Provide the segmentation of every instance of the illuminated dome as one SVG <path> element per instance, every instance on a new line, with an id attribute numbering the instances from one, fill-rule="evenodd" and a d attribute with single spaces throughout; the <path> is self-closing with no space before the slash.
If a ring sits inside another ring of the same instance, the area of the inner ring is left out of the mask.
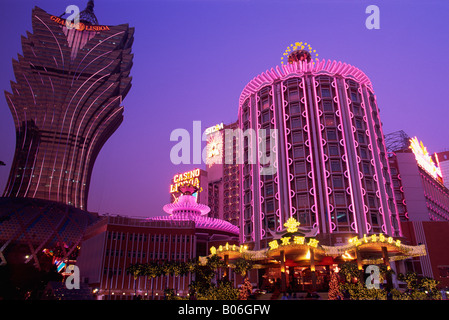
<path id="1" fill-rule="evenodd" d="M 296 50 L 292 52 L 288 55 L 288 63 L 291 64 L 295 62 L 304 61 L 310 62 L 311 60 L 311 54 L 308 52 L 310 51 L 299 49 L 301 50 Z"/>
<path id="2" fill-rule="evenodd" d="M 239 235 L 239 228 L 227 221 L 206 216 L 210 209 L 207 205 L 197 203 L 195 197 L 190 194 L 192 193 L 188 191 L 179 197 L 177 202 L 168 204 L 163 207 L 163 210 L 170 215 L 168 216 L 161 216 L 148 218 L 148 220 L 166 221 L 169 220 L 187 220 L 194 221 L 196 229 L 204 229 L 229 232 L 236 235 Z"/>
<path id="3" fill-rule="evenodd" d="M 168 204 L 163 207 L 163 210 L 170 215 L 189 216 L 200 216 L 205 215 L 210 212 L 210 208 L 206 205 L 200 204 L 196 202 L 196 198 L 192 195 L 184 194 L 179 197 L 177 202 Z"/>

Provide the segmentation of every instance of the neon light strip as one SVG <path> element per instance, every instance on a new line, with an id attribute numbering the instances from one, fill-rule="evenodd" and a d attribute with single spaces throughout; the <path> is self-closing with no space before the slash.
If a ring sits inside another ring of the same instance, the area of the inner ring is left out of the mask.
<path id="1" fill-rule="evenodd" d="M 345 79 L 344 83 L 345 87 L 345 91 L 347 98 L 347 103 L 349 112 L 353 115 L 350 120 L 351 124 L 351 129 L 354 145 L 354 149 L 356 152 L 356 158 L 358 157 L 357 150 L 360 150 L 360 145 L 358 141 L 358 136 L 356 135 L 357 129 L 353 124 L 354 113 L 353 112 L 353 107 L 352 100 L 348 97 L 350 96 L 349 91 L 349 85 L 347 84 Z M 371 220 L 366 216 L 369 214 L 370 210 L 369 206 L 367 206 L 366 201 L 366 192 L 364 196 L 362 193 L 362 198 L 361 196 L 364 212 L 363 212 L 365 227 L 368 234 L 373 226 L 367 222 Z M 362 178 L 364 178 L 364 174 L 360 170 L 359 162 L 357 164 L 357 170 L 360 183 L 360 187 L 364 185 Z M 366 110 L 363 106 L 366 104 L 361 105 L 361 106 L 365 113 L 365 116 L 363 117 L 363 121 L 366 122 L 366 127 L 369 128 L 367 121 Z M 372 162 L 374 158 L 374 152 L 371 152 L 371 157 L 370 164 L 374 169 L 376 169 Z M 369 135 L 367 135 L 365 130 L 365 135 L 368 141 L 371 139 Z M 381 215 L 384 209 L 378 210 Z M 378 177 L 377 172 L 375 174 L 378 181 Z M 363 95 L 361 92 L 362 100 L 363 104 Z M 377 190 L 380 192 L 380 188 L 378 186 Z M 382 204 L 380 200 L 380 207 Z M 377 191 L 376 194 L 377 197 Z"/>
<path id="2" fill-rule="evenodd" d="M 335 83 L 335 91 L 336 95 L 333 101 L 337 103 L 338 115 L 339 120 L 340 118 L 341 131 L 341 135 L 343 139 L 343 145 L 345 152 L 346 171 L 348 172 L 347 178 L 349 182 L 350 194 L 352 209 L 354 229 L 351 222 L 350 226 L 357 234 L 359 227 L 357 221 L 356 211 L 354 207 L 355 204 L 353 183 L 349 171 L 349 161 L 347 143 L 346 139 L 344 134 L 346 125 L 343 120 L 343 118 L 340 101 L 340 95 L 336 78 L 334 78 L 333 83 Z M 365 218 L 365 225 L 366 223 L 366 216 Z M 348 207 L 348 211 L 350 211 L 349 209 Z M 351 131 L 352 133 L 352 128 Z M 343 159 L 343 154 L 342 157 Z"/>
<path id="3" fill-rule="evenodd" d="M 363 103 L 362 107 L 364 114 L 364 120 L 367 124 L 367 131 L 371 133 L 368 139 L 369 143 L 368 148 L 370 150 L 371 160 L 370 163 L 374 170 L 376 179 L 375 179 L 377 186 L 376 198 L 377 196 L 379 200 L 379 206 L 378 211 L 382 218 L 383 223 L 382 227 L 382 231 L 386 233 L 386 225 L 385 212 L 382 203 L 380 191 L 381 189 L 379 174 L 375 165 L 371 161 L 374 161 L 374 156 L 375 158 L 376 153 L 373 149 L 373 141 L 371 135 L 372 133 L 375 137 L 377 136 L 375 132 L 370 132 L 370 130 L 371 126 L 368 125 L 367 107 L 372 110 L 370 103 L 365 101 L 363 91 L 360 94 L 361 98 L 361 102 Z M 377 154 L 381 155 L 380 154 L 380 150 L 377 144 L 377 137 L 375 140 L 375 145 L 377 149 Z M 368 97 L 370 93 L 366 93 Z M 382 174 L 382 181 L 384 178 Z M 369 147 L 371 144 L 371 150 Z M 375 123 L 372 124 L 375 126 Z M 369 214 L 369 209 L 368 212 Z"/>
<path id="4" fill-rule="evenodd" d="M 383 140 L 384 134 L 379 115 L 379 112 L 377 104 L 377 100 L 375 96 L 374 97 L 374 103 L 377 113 L 377 120 L 379 124 L 380 124 L 379 129 L 381 133 L 383 152 L 384 150 L 386 164 L 387 164 L 388 173 L 388 177 L 392 178 L 391 177 L 391 174 L 390 169 L 388 165 L 388 160 L 386 148 L 384 138 Z M 396 214 L 396 219 L 399 232 L 399 235 L 402 236 L 402 230 L 399 215 L 400 214 Z M 391 224 L 392 220 L 392 214 L 390 208 L 389 209 L 387 205 L 389 215 L 389 219 L 392 230 L 394 233 L 393 225 Z M 392 186 L 392 183 L 390 179 L 390 186 Z M 393 195 L 394 194 L 393 190 L 391 190 Z M 394 199 L 394 195 L 393 197 L 393 201 Z"/>
<path id="5" fill-rule="evenodd" d="M 284 93 L 286 89 L 283 82 L 281 82 L 281 102 L 282 104 L 281 109 L 283 118 L 284 128 L 284 137 L 285 151 L 286 149 L 285 155 L 287 163 L 286 162 L 287 176 L 288 195 L 289 203 L 289 217 L 293 216 L 293 209 L 291 193 L 290 172 L 290 167 L 289 160 L 293 161 L 289 158 L 288 151 L 288 144 L 287 129 L 291 130 L 288 125 L 287 121 L 291 116 L 286 114 L 285 109 L 288 105 L 288 102 L 284 98 Z M 279 179 L 279 174 L 278 177 L 279 211 L 279 216 L 276 211 L 275 215 L 279 217 L 280 222 L 278 228 L 277 226 L 277 231 L 281 231 L 285 220 L 281 210 L 282 207 L 280 201 L 281 197 L 281 193 Z"/>
<path id="6" fill-rule="evenodd" d="M 259 110 L 260 106 L 260 100 L 259 93 L 255 93 L 255 108 L 256 112 L 255 115 L 256 121 L 255 125 L 256 139 L 256 162 L 253 168 L 255 167 L 257 171 L 257 176 L 259 180 L 259 184 L 256 186 L 254 183 L 254 175 L 253 178 L 253 188 L 259 188 L 259 208 L 258 213 L 259 213 L 258 217 L 260 225 L 260 239 L 262 239 L 261 235 L 262 235 L 261 228 L 262 230 L 262 220 L 264 216 L 262 209 L 262 204 L 263 200 L 261 195 L 261 191 L 263 183 L 260 179 L 260 158 L 259 151 L 260 153 L 259 144 L 259 115 L 261 115 L 261 111 Z M 253 217 L 253 240 L 256 240 L 255 234 L 256 218 L 255 211 Z M 253 198 L 254 202 L 256 200 Z M 261 183 L 262 182 L 262 186 Z"/>
<path id="7" fill-rule="evenodd" d="M 324 59 L 321 61 L 307 63 L 306 61 L 300 62 L 293 64 L 288 64 L 272 68 L 257 76 L 250 81 L 243 90 L 239 99 L 239 105 L 242 105 L 244 100 L 250 95 L 271 82 L 280 79 L 282 80 L 289 75 L 294 73 L 298 74 L 304 72 L 311 72 L 316 74 L 321 72 L 324 73 L 329 73 L 333 75 L 338 74 L 347 77 L 353 77 L 357 82 L 365 84 L 367 87 L 372 88 L 372 85 L 368 77 L 359 69 L 350 65 L 345 63 L 327 60 L 327 64 Z"/>
<path id="8" fill-rule="evenodd" d="M 326 166 L 325 168 L 324 150 L 323 139 L 321 131 L 325 128 L 321 129 L 321 123 L 322 122 L 318 121 L 319 129 L 318 127 L 317 133 L 319 140 L 322 162 L 322 169 L 324 177 L 324 187 L 325 199 L 327 203 L 327 211 L 328 219 L 329 233 L 333 233 L 331 221 L 331 212 L 329 196 L 328 190 L 328 186 L 326 174 Z M 315 80 L 315 76 L 312 76 L 312 82 L 313 90 L 315 97 L 315 108 L 316 116 L 319 120 L 324 113 L 323 112 L 320 117 L 319 113 L 320 111 L 318 107 L 318 97 L 315 83 L 319 83 Z"/>
<path id="9" fill-rule="evenodd" d="M 303 77 L 300 79 L 302 80 L 303 100 L 304 107 L 306 115 L 306 125 L 308 129 L 307 132 L 309 144 L 308 149 L 309 147 L 309 152 L 310 162 L 312 170 L 311 169 L 312 177 L 312 182 L 314 193 L 313 192 L 314 203 L 310 208 L 316 207 L 315 208 L 315 220 L 316 220 L 315 224 L 317 225 L 319 231 L 320 221 L 317 208 L 318 199 L 317 201 L 317 190 L 315 182 L 314 162 L 311 144 L 311 135 L 310 133 L 311 129 L 309 121 L 308 107 L 307 100 L 305 97 L 307 97 L 306 91 L 306 87 L 305 78 Z M 306 173 L 306 178 L 311 178 L 307 175 L 310 173 Z M 313 212 L 312 208 L 310 212 Z M 307 156 L 306 158 L 306 163 L 307 161 Z M 308 198 L 310 199 L 309 195 Z"/>

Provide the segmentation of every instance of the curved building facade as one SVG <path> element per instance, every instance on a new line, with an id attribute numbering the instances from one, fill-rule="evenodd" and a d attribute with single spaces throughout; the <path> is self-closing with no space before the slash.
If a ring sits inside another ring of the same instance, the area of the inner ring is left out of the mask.
<path id="1" fill-rule="evenodd" d="M 254 249 L 265 248 L 270 240 L 285 228 L 284 223 L 292 216 L 317 237 L 324 244 L 344 243 L 349 236 L 380 233 L 396 236 L 401 235 L 389 171 L 387 155 L 376 99 L 371 82 L 361 70 L 345 63 L 326 60 L 312 62 L 304 60 L 277 67 L 259 75 L 249 82 L 241 93 L 239 104 L 239 126 L 242 131 L 266 129 L 277 130 L 277 145 L 273 148 L 275 173 L 271 175 L 260 175 L 263 166 L 249 163 L 247 156 L 241 165 L 240 178 L 242 183 L 240 233 L 241 242 L 251 244 Z M 260 144 L 253 145 L 256 140 L 244 140 L 243 152 L 255 147 L 260 157 Z"/>
<path id="2" fill-rule="evenodd" d="M 93 10 L 93 1 L 89 1 L 88 7 L 81 14 L 81 20 L 78 25 L 69 25 L 65 19 L 49 14 L 36 6 L 32 12 L 32 21 L 33 33 L 29 33 L 21 39 L 23 52 L 13 63 L 16 82 L 11 82 L 11 92 L 5 92 L 6 99 L 14 120 L 16 132 L 16 148 L 9 178 L 3 196 L 37 198 L 63 203 L 86 210 L 90 179 L 95 160 L 101 148 L 122 122 L 123 116 L 122 100 L 127 94 L 131 86 L 130 70 L 132 66 L 131 46 L 133 42 L 134 29 L 125 24 L 114 26 L 98 25 Z"/>

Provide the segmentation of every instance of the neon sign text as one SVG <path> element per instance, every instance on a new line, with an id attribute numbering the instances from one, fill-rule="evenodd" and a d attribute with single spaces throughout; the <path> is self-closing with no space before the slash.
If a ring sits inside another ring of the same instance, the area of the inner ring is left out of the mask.
<path id="1" fill-rule="evenodd" d="M 205 130 L 205 134 L 208 135 L 212 133 L 216 132 L 223 129 L 224 128 L 224 124 L 222 123 L 218 124 L 217 124 L 213 126 L 209 127 Z"/>
<path id="2" fill-rule="evenodd" d="M 190 184 L 198 188 L 200 188 L 199 178 L 200 174 L 200 169 L 196 169 L 189 171 L 179 174 L 174 175 L 173 180 L 173 182 L 170 186 L 170 193 L 173 193 L 178 192 L 178 187 L 186 184 Z"/>
<path id="3" fill-rule="evenodd" d="M 435 179 L 438 177 L 442 177 L 441 169 L 434 163 L 426 148 L 416 137 L 410 139 L 410 148 L 414 154 L 417 162 L 419 166 L 420 166 Z"/>
<path id="4" fill-rule="evenodd" d="M 66 22 L 66 19 L 60 18 L 55 16 L 51 16 L 50 19 L 55 22 L 63 26 L 71 25 L 72 27 L 80 31 L 107 31 L 111 29 L 107 26 L 103 25 L 87 25 L 81 22 L 77 23 L 74 23 Z"/>
<path id="5" fill-rule="evenodd" d="M 382 234 L 377 235 L 375 234 L 368 236 L 364 234 L 363 238 L 359 238 L 356 236 L 352 238 L 349 239 L 349 243 L 353 244 L 356 246 L 358 246 L 365 243 L 371 243 L 382 242 L 391 244 L 396 246 L 399 247 L 401 246 L 401 241 L 399 240 L 395 240 L 391 237 L 388 237 Z"/>

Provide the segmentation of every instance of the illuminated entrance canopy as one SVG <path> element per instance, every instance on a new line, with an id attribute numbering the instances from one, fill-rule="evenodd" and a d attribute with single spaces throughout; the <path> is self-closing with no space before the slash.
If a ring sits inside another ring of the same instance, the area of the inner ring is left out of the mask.
<path id="1" fill-rule="evenodd" d="M 313 270 L 315 266 L 339 263 L 356 259 L 359 266 L 373 264 L 380 264 L 385 263 L 386 259 L 389 261 L 396 261 L 426 255 L 426 250 L 424 245 L 413 246 L 403 244 L 400 239 L 396 239 L 390 236 L 382 234 L 378 234 L 364 235 L 360 238 L 356 236 L 349 239 L 347 244 L 342 244 L 333 246 L 321 245 L 318 240 L 313 237 L 308 237 L 298 234 L 297 231 L 291 232 L 287 231 L 278 239 L 270 240 L 266 249 L 256 251 L 248 250 L 246 245 L 237 246 L 233 245 L 220 246 L 219 248 L 212 247 L 210 251 L 212 255 L 227 256 L 231 259 L 244 258 L 249 258 L 253 260 L 258 260 L 259 267 L 269 267 L 278 266 L 288 260 L 291 263 L 304 266 L 310 265 Z M 297 226 L 298 222 L 292 217 L 286 223 L 293 231 Z"/>
<path id="2" fill-rule="evenodd" d="M 441 170 L 434 162 L 423 143 L 418 140 L 416 137 L 410 139 L 410 148 L 414 154 L 417 162 L 419 166 L 420 166 L 435 179 L 442 178 L 442 174 Z"/>

